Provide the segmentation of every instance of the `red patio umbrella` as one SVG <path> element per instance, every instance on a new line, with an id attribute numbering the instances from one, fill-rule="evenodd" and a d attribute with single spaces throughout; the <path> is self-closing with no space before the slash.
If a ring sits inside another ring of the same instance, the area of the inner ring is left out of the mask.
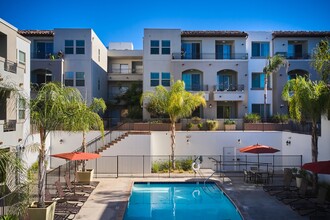
<path id="1" fill-rule="evenodd" d="M 302 167 L 302 169 L 308 170 L 314 173 L 319 174 L 330 174 L 330 161 L 319 161 L 317 162 L 305 163 Z"/>
<path id="2" fill-rule="evenodd" d="M 51 155 L 52 157 L 56 157 L 59 158 L 73 161 L 82 160 L 96 159 L 101 157 L 101 155 L 99 154 L 94 153 L 76 152 L 70 152 L 66 153 L 63 153 Z M 75 186 L 74 188 L 74 194 L 75 192 Z"/>
<path id="3" fill-rule="evenodd" d="M 76 160 L 84 160 L 95 159 L 100 157 L 100 154 L 93 153 L 77 152 L 70 152 L 66 153 L 63 153 L 51 155 L 53 157 L 61 158 L 64 159 L 73 161 Z"/>
<path id="4" fill-rule="evenodd" d="M 269 146 L 263 145 L 261 145 L 257 143 L 257 144 L 244 147 L 239 149 L 240 152 L 245 153 L 253 153 L 258 155 L 258 169 L 259 167 L 259 154 L 270 153 L 275 153 L 279 151 L 278 149 Z"/>

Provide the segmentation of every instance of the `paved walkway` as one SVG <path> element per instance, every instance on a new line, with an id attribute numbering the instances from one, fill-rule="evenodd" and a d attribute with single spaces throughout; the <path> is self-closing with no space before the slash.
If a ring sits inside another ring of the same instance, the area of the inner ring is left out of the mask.
<path id="1" fill-rule="evenodd" d="M 288 206 L 279 201 L 274 197 L 263 191 L 262 186 L 257 186 L 253 184 L 247 184 L 243 182 L 243 176 L 236 176 L 238 177 L 224 178 L 213 178 L 216 180 L 220 181 L 223 189 L 232 199 L 240 210 L 245 220 L 271 220 L 286 219 L 295 220 L 308 219 L 308 217 L 302 217 Z M 99 178 L 94 180 L 101 182 L 97 186 L 74 219 L 95 220 L 122 220 L 133 182 L 136 181 L 186 181 L 192 179 L 186 178 L 135 178 L 122 177 L 118 178 Z"/>

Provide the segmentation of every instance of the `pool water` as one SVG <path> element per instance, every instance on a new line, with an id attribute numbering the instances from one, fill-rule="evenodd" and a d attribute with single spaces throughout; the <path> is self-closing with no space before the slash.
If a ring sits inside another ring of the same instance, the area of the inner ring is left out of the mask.
<path id="1" fill-rule="evenodd" d="M 222 220 L 241 220 L 242 218 L 240 214 L 232 203 L 222 191 L 213 183 L 135 183 L 132 189 L 131 195 L 125 215 L 123 220 L 162 219 L 170 220 L 173 219 L 178 220 L 182 219 L 189 220 L 209 220 L 213 219 Z"/>

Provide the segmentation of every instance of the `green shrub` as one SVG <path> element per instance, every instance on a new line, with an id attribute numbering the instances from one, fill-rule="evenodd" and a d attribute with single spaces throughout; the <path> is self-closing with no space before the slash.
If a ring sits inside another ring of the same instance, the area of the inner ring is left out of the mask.
<path id="1" fill-rule="evenodd" d="M 289 119 L 288 115 L 286 114 L 278 114 L 278 113 L 272 116 L 272 122 L 275 123 L 287 123 Z"/>
<path id="2" fill-rule="evenodd" d="M 191 130 L 191 129 L 193 125 L 193 123 L 189 122 L 188 124 L 187 122 L 186 128 L 187 130 Z"/>
<path id="3" fill-rule="evenodd" d="M 154 161 L 152 164 L 152 173 L 164 173 L 168 172 L 172 164 L 168 161 Z M 184 159 L 178 160 L 175 161 L 176 165 L 176 170 L 180 172 L 183 171 L 189 171 L 192 169 L 191 166 L 193 162 L 192 158 L 190 156 L 188 159 Z"/>
<path id="4" fill-rule="evenodd" d="M 262 120 L 261 119 L 260 115 L 253 113 L 248 113 L 250 114 L 246 114 L 243 119 L 245 123 L 258 123 Z"/>
<path id="5" fill-rule="evenodd" d="M 219 126 L 219 125 L 218 121 L 214 120 L 207 120 L 206 122 L 206 126 L 208 130 L 216 130 Z"/>
<path id="6" fill-rule="evenodd" d="M 188 171 L 192 170 L 191 166 L 193 162 L 192 158 L 190 156 L 188 159 L 176 160 L 176 168 L 179 170 Z"/>
<path id="7" fill-rule="evenodd" d="M 200 123 L 196 126 L 201 130 L 204 128 L 204 124 L 203 123 Z"/>
<path id="8" fill-rule="evenodd" d="M 236 124 L 236 121 L 231 119 L 226 119 L 224 122 L 225 125 L 231 125 Z"/>
<path id="9" fill-rule="evenodd" d="M 199 124 L 201 122 L 201 118 L 197 117 L 192 117 L 192 119 L 191 119 L 193 124 Z"/>

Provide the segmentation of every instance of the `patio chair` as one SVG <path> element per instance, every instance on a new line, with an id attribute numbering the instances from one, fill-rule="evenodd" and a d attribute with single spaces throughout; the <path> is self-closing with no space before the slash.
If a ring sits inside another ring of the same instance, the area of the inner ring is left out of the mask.
<path id="1" fill-rule="evenodd" d="M 71 193 L 75 192 L 73 191 L 77 192 L 77 191 L 86 193 L 90 194 L 95 188 L 96 187 L 88 187 L 81 185 L 77 185 L 73 186 L 69 178 L 69 176 L 67 173 L 65 176 L 64 174 L 65 183 L 66 181 L 66 186 Z"/>
<path id="2" fill-rule="evenodd" d="M 308 215 L 312 213 L 314 213 L 318 211 L 323 211 L 328 208 L 329 208 L 329 203 L 326 202 L 327 189 L 323 187 L 322 187 L 318 190 L 318 194 L 316 198 L 307 198 L 301 199 L 290 204 L 291 208 L 294 210 L 299 211 L 297 212 L 301 215 Z"/>
<path id="3" fill-rule="evenodd" d="M 283 180 L 283 184 L 281 185 L 269 185 L 263 186 L 263 190 L 266 192 L 270 192 L 270 194 L 275 195 L 277 193 L 279 193 L 287 189 L 294 189 L 292 188 L 291 187 L 291 183 L 293 175 L 291 169 L 287 168 L 285 168 L 284 171 Z"/>
<path id="4" fill-rule="evenodd" d="M 244 178 L 244 182 L 249 183 L 252 181 L 252 173 L 251 172 L 244 169 L 243 168 Z"/>
<path id="5" fill-rule="evenodd" d="M 55 213 L 60 213 L 60 214 L 64 213 L 71 214 L 77 214 L 79 211 L 81 207 L 82 206 L 78 206 L 78 203 L 69 203 L 67 199 L 63 199 L 53 198 L 50 193 L 48 189 L 46 189 L 45 192 L 45 200 L 48 201 L 56 201 L 56 204 Z"/>
<path id="6" fill-rule="evenodd" d="M 87 201 L 88 198 L 89 197 L 82 194 L 78 194 L 66 193 L 68 194 L 64 193 L 64 192 L 61 185 L 59 181 L 57 181 L 56 180 L 55 185 L 59 198 L 63 199 L 67 199 L 69 201 L 78 201 L 83 202 Z"/>

